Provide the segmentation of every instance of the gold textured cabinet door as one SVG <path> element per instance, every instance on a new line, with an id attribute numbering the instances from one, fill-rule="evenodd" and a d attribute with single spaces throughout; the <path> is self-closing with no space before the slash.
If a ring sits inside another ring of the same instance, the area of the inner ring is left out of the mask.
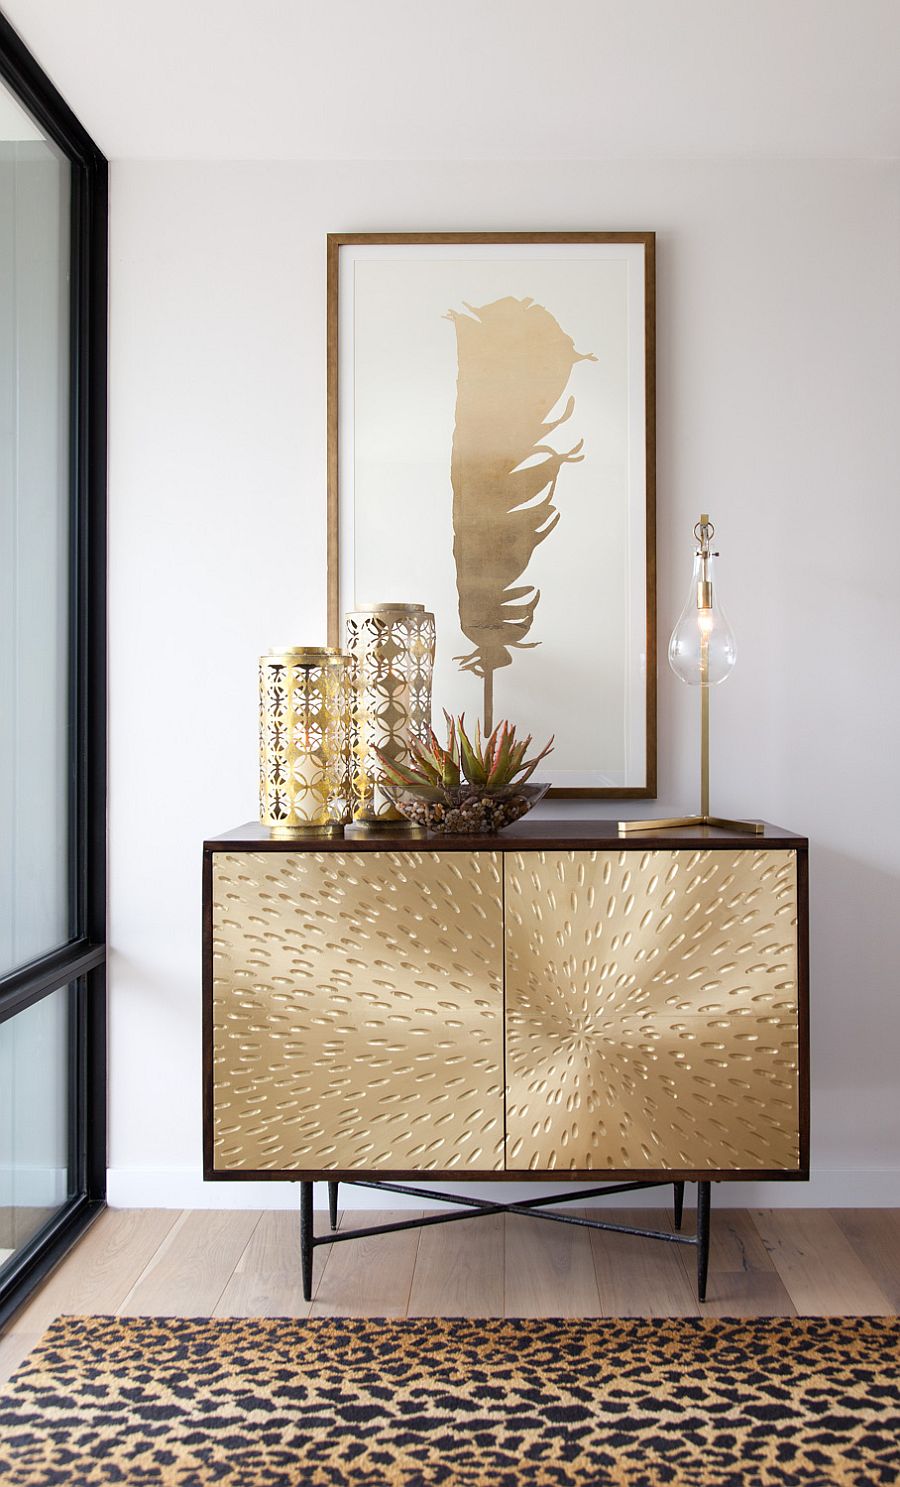
<path id="1" fill-rule="evenodd" d="M 502 885 L 496 853 L 388 852 L 217 852 L 213 859 L 213 1138 L 215 1171 L 392 1170 L 497 1170 L 503 1167 Z"/>
<path id="2" fill-rule="evenodd" d="M 750 848 L 738 850 L 629 850 L 508 853 L 506 860 L 507 1167 L 511 1169 L 684 1170 L 799 1170 L 799 1136 L 796 852 Z"/>

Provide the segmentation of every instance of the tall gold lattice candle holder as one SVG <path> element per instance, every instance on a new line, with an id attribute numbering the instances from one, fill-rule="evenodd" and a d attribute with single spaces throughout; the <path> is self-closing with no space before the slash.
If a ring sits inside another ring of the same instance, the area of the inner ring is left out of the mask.
<path id="1" fill-rule="evenodd" d="M 391 825 L 400 830 L 416 831 L 381 791 L 382 771 L 375 749 L 380 749 L 390 758 L 401 761 L 407 758 L 409 738 L 426 741 L 431 723 L 431 689 L 435 647 L 435 617 L 420 604 L 382 604 L 353 611 L 346 616 L 346 649 L 349 659 L 351 698 L 351 806 L 353 823 L 363 829 Z"/>
<path id="2" fill-rule="evenodd" d="M 271 651 L 259 660 L 260 715 L 260 821 L 276 836 L 298 835 L 312 831 L 340 833 L 349 817 L 349 678 L 347 657 L 334 648 L 301 647 Z"/>

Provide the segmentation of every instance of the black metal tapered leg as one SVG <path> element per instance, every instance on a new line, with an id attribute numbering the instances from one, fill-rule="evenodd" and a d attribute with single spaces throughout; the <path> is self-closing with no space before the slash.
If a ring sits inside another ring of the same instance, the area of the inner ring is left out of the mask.
<path id="1" fill-rule="evenodd" d="M 706 1299 L 706 1294 L 709 1254 L 710 1222 L 710 1182 L 701 1180 L 698 1184 L 697 1205 L 697 1276 L 698 1298 L 701 1302 Z"/>
<path id="2" fill-rule="evenodd" d="M 685 1182 L 676 1182 L 674 1185 L 674 1227 L 676 1231 L 680 1231 L 682 1224 Z"/>
<path id="3" fill-rule="evenodd" d="M 313 1182 L 303 1180 L 300 1185 L 300 1230 L 301 1252 L 301 1270 L 304 1300 L 311 1301 L 312 1283 L 313 1239 Z"/>
<path id="4" fill-rule="evenodd" d="M 328 1181 L 328 1188 L 329 1218 L 330 1223 L 330 1227 L 333 1232 L 337 1227 L 338 1205 L 338 1193 L 339 1183 L 336 1181 Z"/>

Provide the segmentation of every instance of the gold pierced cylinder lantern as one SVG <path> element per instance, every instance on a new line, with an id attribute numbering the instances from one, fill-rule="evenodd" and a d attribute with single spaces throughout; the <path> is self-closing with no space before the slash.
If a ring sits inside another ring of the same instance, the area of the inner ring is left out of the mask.
<path id="1" fill-rule="evenodd" d="M 379 789 L 384 774 L 374 749 L 379 748 L 391 759 L 406 760 L 410 737 L 426 743 L 431 723 L 431 692 L 435 647 L 435 619 L 421 604 L 383 604 L 354 611 L 346 616 L 346 649 L 349 657 L 351 696 L 351 809 L 354 823 L 407 826 L 407 822 Z"/>
<path id="2" fill-rule="evenodd" d="M 271 651 L 259 660 L 260 708 L 260 820 L 274 835 L 289 836 L 315 830 L 339 831 L 349 818 L 349 700 L 347 658 L 335 648 L 302 647 Z"/>

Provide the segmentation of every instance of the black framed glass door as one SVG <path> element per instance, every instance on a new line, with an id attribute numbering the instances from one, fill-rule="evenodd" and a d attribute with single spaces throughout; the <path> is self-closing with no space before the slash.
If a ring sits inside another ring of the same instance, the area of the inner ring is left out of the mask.
<path id="1" fill-rule="evenodd" d="M 105 1197 L 106 1121 L 105 647 L 107 162 L 5 20 L 0 16 L 0 1325 L 99 1210 Z"/>

